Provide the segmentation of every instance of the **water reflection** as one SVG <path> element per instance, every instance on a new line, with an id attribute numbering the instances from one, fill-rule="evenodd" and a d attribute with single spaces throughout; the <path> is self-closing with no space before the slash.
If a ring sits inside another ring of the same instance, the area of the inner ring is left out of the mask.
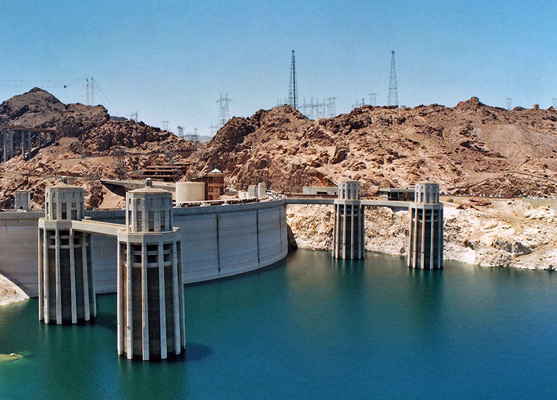
<path id="1" fill-rule="evenodd" d="M 421 337 L 425 341 L 435 340 L 437 336 L 441 334 L 444 323 L 443 297 L 444 293 L 444 270 L 425 270 L 408 268 L 408 292 L 410 312 L 412 326 L 417 336 Z"/>

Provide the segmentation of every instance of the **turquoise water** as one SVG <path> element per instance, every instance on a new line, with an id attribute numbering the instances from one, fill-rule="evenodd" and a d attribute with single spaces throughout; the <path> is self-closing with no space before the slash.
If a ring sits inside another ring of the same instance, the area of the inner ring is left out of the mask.
<path id="1" fill-rule="evenodd" d="M 275 266 L 253 274 L 217 282 L 185 286 L 188 358 L 170 362 L 136 362 L 118 357 L 116 353 L 116 295 L 98 295 L 99 316 L 94 324 L 79 326 L 45 326 L 37 321 L 37 299 L 0 309 L 0 353 L 16 352 L 24 355 L 24 359 L 0 364 L 0 399 L 111 399 L 116 398 L 175 399 L 549 399 L 557 397 L 557 274 L 543 271 L 522 271 L 506 269 L 488 269 L 449 263 L 443 271 L 411 271 L 404 266 L 404 259 L 370 254 L 365 261 L 337 262 L 331 260 L 329 253 L 299 250 Z"/>

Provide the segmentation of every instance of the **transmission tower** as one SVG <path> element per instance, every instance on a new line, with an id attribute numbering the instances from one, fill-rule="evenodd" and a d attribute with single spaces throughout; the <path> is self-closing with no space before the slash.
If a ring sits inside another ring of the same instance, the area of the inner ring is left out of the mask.
<path id="1" fill-rule="evenodd" d="M 217 125 L 219 129 L 227 122 L 230 117 L 229 116 L 229 103 L 231 100 L 228 96 L 227 92 L 224 98 L 221 93 L 218 101 L 217 99 L 217 103 L 219 104 L 219 112 L 218 121 Z"/>
<path id="2" fill-rule="evenodd" d="M 216 125 L 212 125 L 214 124 L 210 125 L 210 131 L 212 136 L 218 131 L 219 127 Z"/>
<path id="3" fill-rule="evenodd" d="M 161 121 L 162 127 L 163 130 L 168 131 L 169 123 L 169 121 Z"/>
<path id="4" fill-rule="evenodd" d="M 86 78 L 86 104 L 89 105 L 89 80 L 90 79 Z"/>
<path id="5" fill-rule="evenodd" d="M 94 99 L 95 87 L 94 81 L 93 77 L 90 78 L 91 82 L 91 105 L 94 105 L 95 101 Z"/>
<path id="6" fill-rule="evenodd" d="M 331 118 L 336 116 L 336 97 L 331 97 L 326 99 L 327 103 L 328 112 L 328 116 Z"/>
<path id="7" fill-rule="evenodd" d="M 181 126 L 177 126 L 177 136 L 183 139 L 184 137 L 184 128 Z"/>
<path id="8" fill-rule="evenodd" d="M 506 101 L 506 108 L 507 110 L 511 110 L 512 106 L 512 98 L 507 98 Z"/>
<path id="9" fill-rule="evenodd" d="M 363 107 L 365 104 L 365 100 L 364 98 L 361 99 L 361 103 L 357 98 L 354 104 L 352 106 L 353 110 L 355 108 Z"/>
<path id="10" fill-rule="evenodd" d="M 138 120 L 138 115 L 137 111 L 135 111 L 131 113 L 130 118 L 131 119 L 137 122 Z"/>
<path id="11" fill-rule="evenodd" d="M 554 109 L 557 108 L 557 98 L 552 98 L 552 106 Z"/>
<path id="12" fill-rule="evenodd" d="M 291 65 L 290 80 L 289 93 L 288 104 L 294 107 L 295 108 L 297 108 L 298 99 L 297 86 L 296 78 L 295 63 L 295 52 L 293 49 L 292 51 Z"/>
<path id="13" fill-rule="evenodd" d="M 395 63 L 395 54 L 394 49 L 391 53 L 391 58 L 390 81 L 389 85 L 388 104 L 390 106 L 398 106 L 398 94 L 397 83 Z"/>
<path id="14" fill-rule="evenodd" d="M 374 107 L 376 106 L 376 103 L 377 93 L 371 93 L 369 94 L 370 98 L 370 102 L 369 104 Z"/>

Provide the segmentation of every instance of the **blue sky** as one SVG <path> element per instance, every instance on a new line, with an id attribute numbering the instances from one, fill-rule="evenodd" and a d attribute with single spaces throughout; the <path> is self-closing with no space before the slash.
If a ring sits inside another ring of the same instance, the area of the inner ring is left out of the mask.
<path id="1" fill-rule="evenodd" d="M 181 124 L 189 134 L 196 126 L 201 134 L 209 134 L 209 126 L 217 122 L 219 93 L 230 95 L 230 116 L 248 116 L 262 108 L 271 108 L 288 95 L 291 50 L 296 50 L 299 99 L 336 97 L 337 113 L 348 112 L 355 101 L 375 91 L 379 106 L 387 103 L 391 49 L 396 52 L 399 103 L 408 106 L 436 103 L 452 106 L 475 95 L 486 104 L 505 107 L 507 98 L 512 98 L 512 104 L 528 107 L 535 103 L 546 109 L 557 95 L 557 1 L 424 1 L 367 0 L 325 1 L 147 1 L 50 1 L 0 0 L 0 101 L 35 87 L 43 87 L 65 102 L 85 102 L 85 77 L 94 77 L 98 87 L 94 102 L 103 104 L 112 115 L 127 116 L 137 110 L 139 119 L 157 127 L 166 119 L 172 131 Z"/>

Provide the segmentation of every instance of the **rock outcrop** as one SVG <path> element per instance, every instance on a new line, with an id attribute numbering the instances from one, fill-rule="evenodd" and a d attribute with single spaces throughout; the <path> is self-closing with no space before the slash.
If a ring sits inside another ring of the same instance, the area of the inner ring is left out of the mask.
<path id="1" fill-rule="evenodd" d="M 452 203 L 445 203 L 444 211 L 445 217 L 444 231 L 445 259 L 452 260 L 488 267 L 512 267 L 534 269 L 557 269 L 557 237 L 554 232 L 557 221 L 557 213 L 554 209 L 543 206 L 535 207 L 523 200 L 495 200 L 488 202 L 471 200 L 472 204 L 462 207 Z M 368 208 L 365 215 L 366 225 L 366 250 L 394 255 L 406 256 L 408 251 L 409 219 L 408 211 L 393 211 L 386 208 Z M 298 247 L 303 248 L 323 250 L 331 250 L 334 218 L 332 206 L 287 206 L 287 220 Z"/>
<path id="2" fill-rule="evenodd" d="M 443 191 L 458 194 L 512 196 L 551 196 L 557 194 L 557 113 L 555 109 L 543 110 L 516 109 L 511 111 L 485 105 L 475 97 L 452 108 L 438 105 L 420 106 L 414 108 L 378 107 L 365 106 L 333 118 L 311 121 L 289 106 L 278 107 L 268 111 L 259 111 L 250 118 L 233 118 L 220 130 L 204 149 L 191 157 L 193 175 L 211 170 L 216 164 L 225 172 L 228 184 L 244 189 L 250 184 L 265 181 L 273 190 L 298 192 L 306 185 L 329 185 L 346 178 L 361 180 L 365 193 L 374 194 L 382 186 L 405 187 L 427 178 L 440 183 Z"/>

